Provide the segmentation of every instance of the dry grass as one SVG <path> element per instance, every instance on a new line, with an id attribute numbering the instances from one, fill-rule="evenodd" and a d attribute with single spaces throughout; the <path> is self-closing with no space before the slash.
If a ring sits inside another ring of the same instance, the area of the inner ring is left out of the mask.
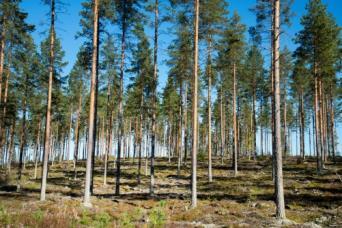
<path id="1" fill-rule="evenodd" d="M 0 222 L 1 226 L 18 227 L 161 227 L 198 227 L 210 224 L 218 226 L 232 226 L 263 227 L 276 226 L 275 213 L 275 207 L 273 201 L 273 184 L 271 176 L 270 159 L 262 159 L 256 162 L 245 160 L 239 161 L 239 175 L 234 178 L 230 169 L 230 162 L 222 165 L 220 159 L 214 160 L 213 182 L 208 184 L 206 165 L 203 161 L 199 163 L 198 176 L 198 192 L 199 204 L 196 209 L 190 209 L 190 195 L 189 182 L 190 172 L 189 161 L 187 166 L 183 166 L 180 176 L 176 175 L 177 167 L 175 162 L 169 164 L 165 159 L 156 159 L 156 195 L 152 197 L 148 195 L 149 176 L 144 176 L 144 166 L 142 170 L 142 183 L 137 186 L 137 164 L 132 164 L 132 160 L 124 160 L 122 167 L 122 177 L 121 196 L 113 196 L 115 171 L 111 162 L 107 186 L 103 186 L 103 170 L 101 162 L 97 161 L 94 179 L 95 192 L 92 198 L 93 207 L 89 209 L 82 207 L 82 196 L 84 181 L 84 162 L 80 162 L 78 170 L 78 179 L 74 181 L 72 163 L 55 164 L 50 168 L 48 184 L 47 202 L 39 202 L 40 179 L 33 179 L 33 167 L 28 164 L 24 173 L 24 177 L 21 183 L 22 187 L 20 192 L 16 192 L 15 169 L 9 177 L 1 169 L 0 184 Z M 317 175 L 314 160 L 309 160 L 302 164 L 297 164 L 296 159 L 289 159 L 284 166 L 284 180 L 287 218 L 295 222 L 287 226 L 298 227 L 316 224 L 324 226 L 342 226 L 341 210 L 342 206 L 342 184 L 336 173 L 342 174 L 341 160 L 337 164 L 327 163 L 327 168 L 322 175 Z"/>

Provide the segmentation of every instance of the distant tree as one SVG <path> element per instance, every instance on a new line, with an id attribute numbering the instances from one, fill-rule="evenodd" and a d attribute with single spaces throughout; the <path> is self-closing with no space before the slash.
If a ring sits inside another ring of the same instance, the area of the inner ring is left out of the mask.
<path id="1" fill-rule="evenodd" d="M 220 66 L 230 69 L 230 75 L 232 76 L 233 104 L 233 120 L 234 142 L 233 165 L 234 173 L 236 177 L 238 170 L 237 166 L 238 146 L 237 106 L 236 104 L 237 100 L 237 71 L 239 68 L 244 51 L 244 36 L 245 26 L 240 23 L 240 18 L 235 11 L 234 14 L 231 19 L 230 19 L 226 29 L 223 33 L 222 37 L 219 43 L 220 48 L 219 51 L 219 56 Z"/>
<path id="2" fill-rule="evenodd" d="M 325 111 L 326 101 L 324 94 L 326 89 L 331 90 L 332 86 L 336 81 L 336 67 L 337 63 L 340 59 L 340 47 L 341 43 L 340 34 L 340 29 L 332 16 L 328 13 L 325 5 L 319 0 L 310 0 L 306 7 L 308 13 L 302 17 L 301 22 L 303 28 L 297 35 L 295 41 L 299 46 L 294 54 L 304 60 L 306 65 L 309 67 L 314 82 L 313 89 L 315 120 L 316 149 L 317 159 L 317 173 L 321 172 L 328 153 L 327 150 L 327 128 Z M 334 135 L 331 133 L 331 140 L 334 141 Z M 331 100 L 333 100 L 332 93 L 329 93 Z M 333 122 L 332 117 L 329 122 Z M 332 101 L 330 106 L 332 107 Z"/>

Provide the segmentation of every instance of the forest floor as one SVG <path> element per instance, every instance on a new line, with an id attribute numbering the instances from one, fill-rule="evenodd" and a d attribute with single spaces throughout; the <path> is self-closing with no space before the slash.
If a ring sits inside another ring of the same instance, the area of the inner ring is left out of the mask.
<path id="1" fill-rule="evenodd" d="M 103 163 L 97 162 L 94 178 L 94 195 L 91 200 L 94 207 L 89 209 L 82 206 L 85 166 L 85 161 L 79 161 L 78 179 L 74 180 L 72 161 L 56 164 L 50 167 L 47 192 L 47 199 L 44 203 L 39 201 L 40 188 L 40 179 L 33 179 L 34 168 L 32 164 L 27 164 L 21 184 L 21 191 L 16 190 L 15 170 L 12 171 L 12 176 L 6 177 L 5 171 L 1 169 L 0 196 L 0 226 L 15 227 L 164 227 L 277 227 L 281 226 L 292 227 L 342 227 L 342 159 L 335 164 L 328 162 L 324 171 L 321 175 L 317 175 L 315 167 L 315 159 L 309 159 L 300 165 L 295 158 L 287 159 L 284 165 L 284 180 L 287 221 L 281 223 L 275 219 L 274 188 L 271 176 L 271 162 L 269 157 L 256 161 L 240 160 L 238 177 L 234 177 L 229 163 L 222 165 L 219 159 L 214 159 L 213 170 L 213 183 L 208 183 L 207 178 L 207 165 L 204 161 L 198 163 L 198 208 L 190 209 L 190 161 L 182 167 L 181 173 L 178 177 L 176 160 L 169 164 L 167 159 L 157 159 L 155 168 L 156 178 L 156 189 L 153 197 L 148 194 L 149 184 L 149 176 L 145 174 L 145 160 L 142 166 L 142 179 L 141 184 L 137 186 L 137 161 L 125 160 L 122 163 L 121 196 L 113 195 L 115 186 L 115 174 L 113 161 L 109 165 L 110 170 L 107 185 L 103 187 Z"/>

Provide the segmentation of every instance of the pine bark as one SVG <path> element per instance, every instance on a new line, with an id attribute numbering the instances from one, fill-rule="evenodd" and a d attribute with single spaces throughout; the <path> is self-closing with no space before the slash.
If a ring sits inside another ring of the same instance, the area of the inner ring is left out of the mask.
<path id="1" fill-rule="evenodd" d="M 38 121 L 37 132 L 36 140 L 35 151 L 35 164 L 34 175 L 34 179 L 37 179 L 37 169 L 39 157 L 40 140 L 40 135 L 41 121 L 39 117 Z"/>
<path id="2" fill-rule="evenodd" d="M 119 96 L 118 114 L 119 130 L 117 148 L 117 156 L 116 163 L 117 165 L 116 176 L 115 195 L 120 195 L 120 187 L 121 165 L 121 146 L 124 134 L 123 113 L 123 87 L 124 73 L 125 59 L 126 39 L 127 21 L 127 16 L 126 1 L 124 1 L 123 12 L 121 20 L 122 20 L 122 27 L 121 48 L 121 54 L 120 75 Z"/>
<path id="3" fill-rule="evenodd" d="M 211 108 L 211 86 L 212 82 L 211 71 L 211 41 L 209 41 L 208 59 L 209 63 L 208 68 L 208 88 L 207 92 L 208 92 L 207 96 L 208 108 L 208 149 L 208 180 L 210 182 L 212 182 L 212 136 L 211 121 L 212 117 Z"/>
<path id="4" fill-rule="evenodd" d="M 192 133 L 193 138 L 192 143 L 192 167 L 191 190 L 191 207 L 194 208 L 197 206 L 197 157 L 198 135 L 198 106 L 197 108 L 198 102 L 198 47 L 198 38 L 199 16 L 199 0 L 194 0 L 194 9 L 195 13 L 194 22 L 194 53 L 193 86 L 193 100 L 192 98 L 193 104 L 193 119 L 192 117 L 193 122 Z"/>
<path id="5" fill-rule="evenodd" d="M 301 160 L 304 160 L 305 158 L 305 150 L 304 140 L 305 133 L 304 131 L 305 127 L 304 107 L 304 103 L 303 92 L 301 88 L 300 95 L 299 94 L 300 98 L 300 150 Z"/>
<path id="6" fill-rule="evenodd" d="M 151 153 L 150 175 L 150 195 L 154 194 L 154 160 L 155 155 L 156 139 L 156 94 L 157 76 L 158 64 L 157 66 L 158 42 L 158 21 L 159 11 L 158 0 L 155 0 L 155 15 L 154 36 L 154 66 L 153 77 L 152 98 L 152 122 Z"/>
<path id="7" fill-rule="evenodd" d="M 233 160 L 233 164 L 234 176 L 237 176 L 238 172 L 237 162 L 238 150 L 238 135 L 237 116 L 237 112 L 236 97 L 236 83 L 237 85 L 236 78 L 236 65 L 237 64 L 233 63 L 233 120 L 234 142 L 234 147 Z"/>
<path id="8" fill-rule="evenodd" d="M 46 117 L 45 134 L 45 138 L 43 154 L 43 164 L 42 173 L 41 188 L 40 201 L 44 201 L 46 197 L 46 190 L 48 170 L 48 161 L 49 157 L 50 147 L 51 139 L 50 141 L 51 127 L 51 116 L 52 94 L 52 88 L 54 68 L 54 54 L 55 32 L 55 0 L 51 0 L 51 21 L 50 30 L 51 28 L 50 37 L 50 55 L 49 78 L 48 88 L 47 105 Z"/>
<path id="9" fill-rule="evenodd" d="M 87 207 L 91 207 L 90 197 L 91 191 L 91 185 L 93 161 L 95 149 L 96 131 L 96 96 L 97 86 L 98 64 L 98 50 L 99 32 L 98 28 L 99 22 L 99 0 L 93 0 L 94 7 L 93 12 L 94 19 L 93 20 L 93 32 L 92 67 L 91 77 L 90 100 L 89 120 L 88 135 L 88 140 L 87 149 L 88 147 L 87 156 L 86 169 L 84 199 L 83 204 Z"/>
<path id="10" fill-rule="evenodd" d="M 274 3 L 274 27 L 273 25 L 274 30 L 273 43 L 274 43 L 273 47 L 274 47 L 273 51 L 274 73 L 275 107 L 275 162 L 276 160 L 275 167 L 275 184 L 276 206 L 276 214 L 277 218 L 281 219 L 285 219 L 285 204 L 284 199 L 283 178 L 282 163 L 281 130 L 281 119 L 280 114 L 281 111 L 280 106 L 280 78 L 279 63 L 280 29 L 280 0 L 275 0 Z"/>

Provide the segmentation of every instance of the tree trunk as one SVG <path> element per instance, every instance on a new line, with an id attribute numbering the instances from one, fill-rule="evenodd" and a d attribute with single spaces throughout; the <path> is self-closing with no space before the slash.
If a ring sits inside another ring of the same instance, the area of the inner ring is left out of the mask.
<path id="1" fill-rule="evenodd" d="M 237 64 L 233 63 L 233 122 L 234 140 L 234 147 L 233 162 L 234 176 L 236 177 L 238 173 L 237 163 L 238 149 L 238 132 L 236 106 L 236 83 L 236 65 Z"/>
<path id="2" fill-rule="evenodd" d="M 186 164 L 188 153 L 188 115 L 187 117 L 188 111 L 188 107 L 187 103 L 188 99 L 188 84 L 186 81 L 185 86 L 185 95 L 183 112 L 184 120 L 184 158 L 185 164 Z"/>
<path id="3" fill-rule="evenodd" d="M 111 150 L 112 144 L 111 140 L 112 136 L 112 110 L 111 91 L 111 85 L 110 80 L 108 77 L 107 94 L 107 114 L 106 112 L 107 118 L 106 141 L 106 146 L 104 160 L 104 185 L 107 185 L 107 177 L 108 161 L 108 157 Z"/>
<path id="4" fill-rule="evenodd" d="M 99 16 L 98 12 L 99 4 L 99 0 L 93 0 L 94 5 L 93 12 L 93 18 L 94 16 L 93 25 L 93 33 L 92 68 L 91 78 L 90 99 L 89 121 L 88 134 L 88 145 L 86 169 L 85 184 L 84 199 L 83 204 L 87 207 L 91 207 L 90 197 L 91 191 L 92 167 L 95 148 L 96 132 L 96 99 L 97 101 L 96 94 L 97 89 L 98 61 L 98 50 L 99 32 L 98 28 L 99 22 Z"/>
<path id="5" fill-rule="evenodd" d="M 256 85 L 254 85 L 253 88 L 253 118 L 252 125 L 253 123 L 252 127 L 253 135 L 253 152 L 254 160 L 256 160 L 257 156 L 256 138 L 256 129 L 257 131 L 256 122 Z"/>
<path id="6" fill-rule="evenodd" d="M 46 119 L 45 134 L 45 138 L 43 156 L 43 166 L 42 173 L 41 188 L 40 201 L 44 201 L 46 197 L 46 189 L 48 170 L 48 163 L 50 147 L 51 117 L 52 94 L 52 88 L 54 68 L 54 54 L 55 32 L 55 0 L 51 0 L 51 20 L 50 31 L 51 29 L 50 36 L 50 57 L 49 76 L 48 91 L 47 104 Z"/>
<path id="7" fill-rule="evenodd" d="M 322 79 L 320 75 L 318 82 L 318 94 L 319 112 L 319 129 L 320 135 L 319 133 L 320 139 L 321 154 L 322 168 L 326 167 L 325 166 L 324 158 L 325 154 L 325 150 L 323 130 L 324 126 L 323 125 L 323 109 L 322 92 Z"/>
<path id="8" fill-rule="evenodd" d="M 335 152 L 335 145 L 334 128 L 335 130 L 334 121 L 335 121 L 334 112 L 333 98 L 332 93 L 332 85 L 330 85 L 329 98 L 330 105 L 329 109 L 330 115 L 330 134 L 331 146 L 331 150 L 334 163 L 335 161 L 336 163 Z"/>
<path id="9" fill-rule="evenodd" d="M 285 219 L 285 209 L 284 196 L 283 183 L 282 160 L 281 133 L 280 100 L 280 81 L 279 63 L 280 29 L 280 0 L 275 0 L 274 3 L 274 27 L 273 25 L 274 31 L 273 39 L 274 47 L 274 53 L 273 57 L 274 67 L 274 73 L 275 105 L 275 162 L 276 160 L 275 169 L 275 184 L 276 206 L 276 216 L 280 219 Z"/>
<path id="10" fill-rule="evenodd" d="M 220 122 L 221 144 L 220 150 L 221 154 L 221 164 L 223 164 L 224 153 L 225 145 L 225 121 L 224 112 L 223 95 L 223 85 L 221 85 L 220 94 Z"/>
<path id="11" fill-rule="evenodd" d="M 304 130 L 305 128 L 304 109 L 303 92 L 301 88 L 300 95 L 300 148 L 301 160 L 304 160 L 305 158 L 305 149 L 304 140 L 305 134 Z"/>
<path id="12" fill-rule="evenodd" d="M 4 100 L 2 104 L 3 106 L 3 112 L 0 125 L 0 154 L 2 154 L 2 152 L 4 149 L 4 145 L 6 140 L 5 131 L 6 130 L 5 127 L 6 123 L 5 123 L 7 108 L 8 89 L 10 74 L 11 55 L 9 52 L 8 67 L 5 83 Z M 1 104 L 1 100 L 0 102 Z"/>
<path id="13" fill-rule="evenodd" d="M 208 181 L 211 182 L 212 182 L 212 138 L 211 121 L 212 117 L 211 116 L 211 86 L 212 82 L 211 71 L 211 41 L 209 41 L 208 58 L 208 63 L 209 61 L 208 68 L 208 92 L 207 96 L 208 108 Z"/>
<path id="14" fill-rule="evenodd" d="M 263 140 L 264 134 L 263 125 L 264 124 L 260 123 L 260 143 L 261 155 L 263 158 L 264 154 L 264 149 Z M 260 103 L 260 112 L 261 114 L 259 115 L 264 115 L 262 114 L 263 112 L 263 105 L 264 104 Z"/>
<path id="15" fill-rule="evenodd" d="M 8 167 L 7 169 L 8 171 L 9 176 L 11 172 L 12 154 L 13 154 L 14 143 L 15 127 L 16 123 L 16 119 L 14 116 L 13 120 L 10 130 L 10 140 L 8 148 Z"/>
<path id="16" fill-rule="evenodd" d="M 197 157 L 198 135 L 198 118 L 197 114 L 198 110 L 197 106 L 198 104 L 198 94 L 197 96 L 198 90 L 198 38 L 199 16 L 199 0 L 194 0 L 194 9 L 195 13 L 194 22 L 194 56 L 193 89 L 193 97 L 192 101 L 193 109 L 193 123 L 192 134 L 193 138 L 192 143 L 192 168 L 191 191 L 192 199 L 191 203 L 191 207 L 194 208 L 197 206 Z"/>
<path id="17" fill-rule="evenodd" d="M 38 156 L 40 145 L 40 132 L 41 122 L 39 117 L 38 121 L 37 132 L 36 144 L 35 151 L 35 166 L 34 175 L 34 179 L 37 179 L 37 169 L 39 157 Z"/>
<path id="18" fill-rule="evenodd" d="M 20 138 L 19 155 L 19 164 L 18 177 L 18 181 L 17 190 L 20 190 L 22 173 L 23 169 L 24 151 L 26 143 L 26 123 L 27 99 L 27 87 L 25 84 L 25 95 L 24 93 L 22 108 L 23 112 L 21 134 Z M 26 79 L 27 81 L 27 77 L 26 75 Z"/>
<path id="19" fill-rule="evenodd" d="M 123 87 L 124 73 L 125 59 L 126 37 L 126 33 L 127 27 L 126 23 L 127 15 L 126 5 L 126 1 L 124 1 L 123 11 L 122 18 L 122 27 L 121 48 L 121 55 L 120 76 L 120 80 L 119 97 L 118 114 L 119 130 L 117 146 L 117 157 L 116 161 L 117 165 L 116 178 L 115 195 L 120 195 L 120 187 L 121 165 L 121 145 L 124 133 L 123 116 Z"/>
<path id="20" fill-rule="evenodd" d="M 82 105 L 82 88 L 81 91 L 79 95 L 78 107 L 77 112 L 76 122 L 75 131 L 75 139 L 74 156 L 74 178 L 76 181 L 77 175 L 77 162 L 78 158 L 79 144 L 79 135 L 80 121 Z"/>
<path id="21" fill-rule="evenodd" d="M 314 102 L 315 116 L 315 127 L 316 143 L 316 147 L 317 165 L 317 172 L 320 173 L 321 173 L 322 169 L 322 164 L 321 149 L 320 130 L 319 125 L 320 127 L 319 120 L 319 114 L 320 116 L 318 97 L 318 76 L 316 70 L 316 66 L 314 66 L 315 68 L 315 82 L 314 80 L 315 86 L 314 84 L 315 90 Z"/>
<path id="22" fill-rule="evenodd" d="M 182 134 L 183 122 L 182 118 L 183 110 L 183 83 L 182 78 L 179 83 L 180 83 L 180 103 L 178 117 L 179 117 L 178 119 L 177 138 L 177 154 L 178 158 L 177 169 L 177 175 L 179 178 L 180 174 L 181 165 L 182 153 Z"/>
<path id="23" fill-rule="evenodd" d="M 288 140 L 287 123 L 287 97 L 286 84 L 284 87 L 284 111 L 283 116 L 284 114 L 283 120 L 284 118 L 284 156 L 287 156 L 288 150 L 288 146 L 287 142 Z M 285 81 L 284 83 L 286 83 Z"/>
<path id="24" fill-rule="evenodd" d="M 157 64 L 158 44 L 158 12 L 159 8 L 158 4 L 158 0 L 155 0 L 155 15 L 154 36 L 154 66 L 153 77 L 152 98 L 152 127 L 151 148 L 151 156 L 150 177 L 150 195 L 154 194 L 154 181 L 155 183 L 154 176 L 154 164 L 156 137 L 156 95 L 157 75 Z"/>

